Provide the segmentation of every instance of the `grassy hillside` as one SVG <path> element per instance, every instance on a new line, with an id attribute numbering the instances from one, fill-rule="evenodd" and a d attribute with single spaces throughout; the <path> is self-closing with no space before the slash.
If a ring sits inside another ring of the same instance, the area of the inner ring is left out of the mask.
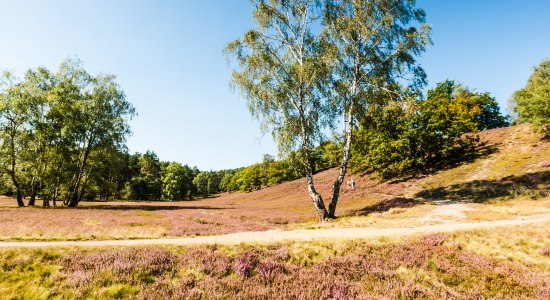
<path id="1" fill-rule="evenodd" d="M 83 202 L 80 208 L 69 209 L 15 208 L 15 200 L 1 197 L 0 240 L 110 239 L 205 235 L 255 230 L 322 227 L 333 226 L 353 226 L 396 227 L 464 220 L 491 220 L 535 213 L 550 213 L 550 142 L 533 132 L 527 124 L 506 128 L 490 130 L 480 133 L 480 139 L 483 143 L 479 150 L 479 156 L 471 162 L 432 175 L 400 182 L 381 182 L 365 174 L 351 175 L 357 183 L 356 190 L 343 187 L 337 213 L 341 218 L 328 224 L 318 224 L 314 210 L 306 190 L 304 180 L 300 179 L 250 193 L 225 193 L 212 198 L 182 202 Z M 328 197 L 338 170 L 334 169 L 319 173 L 315 177 L 318 189 L 323 196 Z M 439 200 L 455 200 L 463 206 L 447 206 L 452 211 L 444 211 L 435 204 Z"/>
<path id="2" fill-rule="evenodd" d="M 0 299 L 183 299 L 269 299 L 273 298 L 306 299 L 548 299 L 550 295 L 550 222 L 509 227 L 504 230 L 482 229 L 413 237 L 391 236 L 366 240 L 329 240 L 229 246 L 216 245 L 206 246 L 113 247 L 93 248 L 62 247 L 39 249 L 0 249 Z M 420 225 L 517 218 L 524 215 L 550 213 L 549 179 L 550 167 L 550 144 L 532 131 L 527 125 L 481 132 L 480 138 L 484 143 L 480 148 L 478 157 L 468 163 L 431 175 L 400 182 L 381 182 L 366 175 L 352 175 L 358 184 L 356 189 L 344 188 L 338 212 L 341 218 L 319 225 L 302 179 L 250 193 L 233 193 L 196 201 L 167 203 L 141 202 L 86 203 L 74 209 L 15 208 L 12 198 L 0 198 L 0 239 L 8 240 L 120 239 L 204 235 L 253 230 L 280 229 L 313 229 L 321 227 L 391 227 L 395 229 Z M 315 175 L 319 189 L 326 198 L 337 170 L 329 170 Z"/>
<path id="3" fill-rule="evenodd" d="M 441 172 L 435 175 L 414 182 L 407 192 L 430 197 L 437 197 L 451 199 L 469 199 L 479 202 L 503 197 L 524 196 L 529 195 L 534 197 L 547 196 L 550 188 L 550 142 L 532 130 L 529 125 L 522 125 L 484 131 L 479 134 L 480 140 L 483 144 L 480 150 L 481 157 L 468 164 Z"/>

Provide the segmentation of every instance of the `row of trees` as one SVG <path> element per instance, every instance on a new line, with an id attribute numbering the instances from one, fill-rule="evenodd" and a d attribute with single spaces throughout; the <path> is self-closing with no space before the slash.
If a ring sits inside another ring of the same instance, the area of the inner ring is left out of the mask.
<path id="1" fill-rule="evenodd" d="M 507 118 L 500 115 L 497 103 L 488 93 L 474 92 L 452 81 L 444 81 L 428 92 L 426 99 L 410 97 L 404 102 L 390 99 L 385 106 L 373 106 L 358 121 L 355 146 L 352 150 L 350 164 L 353 171 L 374 171 L 384 178 L 392 178 L 415 174 L 450 164 L 475 145 L 475 141 L 465 133 L 505 126 L 509 125 Z M 290 152 L 285 159 L 278 161 L 270 155 L 265 155 L 263 161 L 248 167 L 231 170 L 213 171 L 203 171 L 175 162 L 160 161 L 154 152 L 127 154 L 123 146 L 101 152 L 103 160 L 95 160 L 93 155 L 88 163 L 94 166 L 94 172 L 87 172 L 85 185 L 81 188 L 80 199 L 179 200 L 205 197 L 221 192 L 247 192 L 302 177 L 303 172 L 300 152 Z M 341 136 L 336 135 L 315 148 L 309 155 L 313 172 L 337 166 L 342 155 L 344 145 Z M 35 185 L 32 177 L 15 175 L 21 194 L 31 196 L 32 205 L 37 194 L 47 199 L 49 190 L 45 186 L 45 180 Z M 18 193 L 11 176 L 5 176 L 0 185 L 4 193 Z M 16 166 L 32 166 L 29 161 L 15 159 Z M 30 158 L 27 154 L 19 153 L 15 156 Z M 34 73 L 29 70 L 26 80 Z M 541 73 L 539 66 L 534 73 Z M 19 103 L 26 106 L 32 102 Z M 21 137 L 29 132 L 19 133 Z M 8 73 L 4 78 L 12 78 Z M 28 124 L 21 127 L 29 129 Z M 26 139 L 34 136 L 26 135 Z"/>
<path id="2" fill-rule="evenodd" d="M 28 70 L 21 79 L 8 72 L 1 73 L 0 82 L 0 190 L 2 194 L 15 195 L 19 206 L 24 206 L 23 198 L 29 197 L 29 205 L 34 206 L 37 198 L 43 198 L 43 206 L 56 205 L 59 200 L 66 206 L 76 206 L 81 200 L 110 199 L 151 200 L 182 200 L 209 196 L 216 193 L 228 191 L 250 191 L 300 177 L 304 174 L 301 169 L 296 167 L 296 154 L 290 155 L 287 160 L 277 161 L 267 154 L 262 162 L 245 168 L 230 170 L 201 172 L 197 168 L 175 162 L 160 161 L 155 152 L 128 154 L 125 142 L 130 133 L 129 122 L 136 113 L 112 75 L 90 75 L 79 60 L 69 60 L 63 62 L 56 73 L 42 67 Z M 318 168 L 326 168 L 327 164 L 322 159 L 318 159 Z"/>
<path id="3" fill-rule="evenodd" d="M 102 74 L 93 76 L 86 72 L 79 61 L 67 60 L 61 64 L 59 71 L 54 73 L 45 68 L 39 68 L 27 71 L 23 79 L 19 79 L 9 72 L 2 73 L 0 81 L 0 170 L 2 175 L 9 178 L 19 206 L 23 206 L 23 190 L 28 189 L 30 196 L 30 204 L 34 205 L 35 198 L 39 193 L 44 199 L 47 207 L 50 200 L 61 199 L 66 206 L 75 206 L 85 195 L 87 186 L 108 181 L 115 176 L 110 165 L 118 163 L 118 156 L 124 150 L 126 137 L 130 132 L 128 121 L 136 114 L 133 106 L 127 101 L 114 76 Z"/>
<path id="4" fill-rule="evenodd" d="M 244 168 L 233 170 L 214 172 L 204 172 L 198 175 L 200 178 L 205 177 L 210 180 L 207 188 L 198 188 L 203 191 L 202 195 L 207 195 L 219 192 L 231 192 L 235 191 L 248 192 L 266 187 L 272 186 L 286 181 L 293 180 L 303 177 L 304 173 L 301 167 L 300 157 L 298 153 L 293 152 L 288 154 L 286 158 L 281 160 L 276 160 L 272 155 L 265 155 L 262 162 Z M 311 155 L 312 161 L 312 165 L 314 172 L 324 170 L 336 166 L 342 150 L 337 141 L 328 141 L 323 143 L 315 149 Z M 206 179 L 201 179 L 202 184 L 197 181 L 197 186 L 206 187 Z"/>
<path id="5" fill-rule="evenodd" d="M 248 192 L 277 184 L 286 181 L 297 179 L 303 176 L 303 171 L 296 162 L 297 154 L 292 154 L 286 159 L 277 161 L 272 155 L 265 155 L 262 162 L 238 169 L 215 171 L 201 171 L 196 168 L 176 162 L 161 161 L 153 151 L 142 153 L 129 154 L 122 148 L 109 151 L 103 151 L 98 155 L 89 156 L 87 171 L 80 189 L 78 202 L 82 200 L 90 201 L 119 199 L 132 200 L 188 200 L 210 196 L 222 192 Z M 51 199 L 55 206 L 58 199 L 62 200 L 64 205 L 70 205 L 70 201 L 66 201 L 67 191 L 60 189 L 56 195 L 49 195 L 50 190 L 47 185 L 50 176 L 55 176 L 62 173 L 48 174 L 50 170 L 46 168 L 41 181 L 35 184 L 32 177 L 26 174 L 33 167 L 28 160 L 18 159 L 16 166 L 17 187 L 8 175 L 0 178 L 0 190 L 2 194 L 12 195 L 21 194 L 21 203 L 24 197 L 30 196 L 28 205 L 34 205 L 36 197 L 44 198 L 44 206 L 48 206 Z M 335 166 L 330 160 L 331 152 L 326 152 L 326 148 L 337 152 L 339 146 L 331 142 L 327 142 L 315 150 L 315 166 L 320 170 Z M 64 187 L 62 178 L 55 178 L 61 182 L 60 187 Z M 19 153 L 18 157 L 28 157 L 23 153 Z M 62 153 L 49 153 L 51 157 Z"/>

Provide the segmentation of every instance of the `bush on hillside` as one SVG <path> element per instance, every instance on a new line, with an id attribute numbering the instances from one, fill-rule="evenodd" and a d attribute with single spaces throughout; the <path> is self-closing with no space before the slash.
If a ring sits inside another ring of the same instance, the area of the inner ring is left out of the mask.
<path id="1" fill-rule="evenodd" d="M 526 122 L 532 124 L 548 137 L 550 137 L 550 60 L 545 60 L 540 65 L 535 68 L 533 73 L 528 80 L 526 87 L 514 93 L 512 100 L 516 104 L 515 111 L 518 115 L 520 122 Z"/>
<path id="2" fill-rule="evenodd" d="M 457 159 L 475 147 L 476 140 L 472 137 L 465 136 L 465 133 L 488 129 L 509 126 L 507 119 L 500 115 L 497 102 L 486 93 L 479 93 L 473 92 L 452 81 L 445 81 L 440 83 L 433 89 L 428 91 L 426 100 L 411 99 L 405 102 L 399 101 L 392 101 L 382 109 L 372 108 L 361 121 L 359 129 L 356 135 L 356 145 L 352 153 L 351 167 L 353 171 L 373 171 L 385 179 L 415 174 L 428 171 L 455 163 Z"/>

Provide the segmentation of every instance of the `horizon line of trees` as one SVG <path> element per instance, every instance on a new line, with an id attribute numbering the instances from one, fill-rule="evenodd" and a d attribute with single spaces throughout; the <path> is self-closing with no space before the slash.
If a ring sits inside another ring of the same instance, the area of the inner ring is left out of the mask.
<path id="1" fill-rule="evenodd" d="M 352 172 L 371 172 L 384 179 L 414 175 L 452 164 L 476 147 L 476 140 L 463 134 L 488 129 L 509 126 L 509 118 L 501 116 L 496 100 L 487 93 L 472 92 L 468 88 L 448 80 L 437 84 L 435 88 L 428 91 L 426 99 L 416 97 L 405 103 L 397 102 L 367 113 L 357 126 L 356 145 L 352 150 L 350 165 Z M 285 159 L 277 160 L 267 153 L 261 162 L 247 167 L 216 171 L 204 171 L 176 162 L 160 161 L 154 152 L 128 154 L 123 144 L 119 147 L 97 149 L 103 157 L 103 162 L 90 156 L 88 163 L 94 166 L 85 172 L 84 185 L 80 188 L 79 201 L 118 199 L 125 200 L 190 200 L 224 192 L 248 192 L 303 177 L 299 152 L 290 152 Z M 314 173 L 338 166 L 343 147 L 342 137 L 334 134 L 332 138 L 320 143 L 310 154 Z M 54 201 L 61 199 L 64 205 L 69 206 L 67 195 L 58 190 L 57 195 L 49 195 L 51 190 L 45 187 L 46 181 L 37 182 L 37 177 L 18 175 L 18 181 L 21 197 L 30 196 L 29 205 L 33 205 L 37 196 L 45 200 L 43 205 L 48 207 L 50 199 Z M 8 172 L 3 172 L 0 188 L 3 194 L 17 195 L 17 190 Z M 30 123 L 21 125 L 23 129 L 19 138 L 27 144 L 32 137 Z M 20 173 L 27 172 L 34 165 L 23 159 L 17 160 L 16 166 L 22 167 Z M 2 112 L 8 112 L 7 94 L 3 94 Z M 26 109 L 33 110 L 33 102 L 22 102 L 18 105 L 31 105 Z M 16 154 L 15 158 L 32 158 L 37 156 Z M 27 81 L 34 72 L 30 71 L 25 76 Z M 364 128 L 371 125 L 375 130 L 365 131 Z M 4 135 L 2 150 L 6 148 L 6 140 Z M 79 62 L 66 61 L 76 67 Z M 9 78 L 9 74 L 4 74 L 4 78 Z M 42 174 L 43 178 L 47 178 L 48 174 Z M 2 126 L 3 132 L 8 128 Z M 41 72 L 46 70 L 36 69 Z"/>
<path id="2" fill-rule="evenodd" d="M 160 161 L 154 152 L 128 154 L 125 143 L 129 130 L 128 122 L 136 113 L 111 75 L 89 75 L 78 60 L 66 60 L 55 74 L 44 68 L 28 70 L 21 81 L 9 72 L 3 72 L 0 83 L 0 191 L 4 194 L 15 195 L 19 206 L 24 206 L 23 197 L 30 196 L 28 205 L 34 205 L 37 197 L 42 198 L 45 207 L 60 200 L 65 206 L 76 206 L 81 200 L 112 199 L 141 200 L 189 200 L 224 192 L 247 192 L 304 177 L 303 154 L 293 150 L 277 161 L 272 155 L 265 155 L 262 162 L 241 168 L 217 171 L 202 171 L 181 163 Z M 501 115 L 496 100 L 487 93 L 476 92 L 447 79 L 426 92 L 426 97 L 409 95 L 406 101 L 390 99 L 380 106 L 373 105 L 359 117 L 355 130 L 355 145 L 350 152 L 350 167 L 353 172 L 372 172 L 383 179 L 401 178 L 429 172 L 452 165 L 467 157 L 475 149 L 477 141 L 470 133 L 510 125 L 510 118 Z M 549 104 L 547 92 L 550 85 L 550 61 L 544 60 L 533 72 L 526 87 L 515 93 L 512 99 L 515 103 L 515 122 L 530 122 L 547 136 L 550 122 Z M 345 147 L 345 141 L 341 135 L 333 133 L 333 137 L 320 142 L 308 155 L 313 173 L 338 166 Z"/>
<path id="3" fill-rule="evenodd" d="M 34 205 L 36 198 L 42 198 L 44 207 L 61 200 L 64 206 L 76 206 L 81 200 L 189 200 L 222 192 L 248 192 L 303 177 L 303 155 L 296 151 L 289 152 L 283 159 L 277 160 L 272 156 L 265 155 L 262 162 L 237 169 L 214 171 L 202 171 L 181 163 L 160 161 L 155 152 L 128 154 L 125 143 L 129 130 L 128 121 L 137 113 L 111 75 L 90 76 L 76 59 L 63 62 L 57 74 L 42 68 L 27 71 L 22 81 L 7 72 L 3 73 L 0 103 L 1 171 L 0 189 L 3 194 L 16 195 L 18 205 L 23 206 L 23 197 L 30 196 L 28 205 Z M 509 125 L 508 121 L 500 115 L 498 105 L 488 93 L 472 92 L 452 80 L 438 83 L 436 88 L 428 91 L 426 100 L 416 96 L 409 98 L 409 102 L 396 101 L 367 111 L 356 126 L 356 146 L 351 150 L 350 165 L 353 172 L 372 171 L 384 179 L 411 174 L 417 174 L 449 163 L 459 153 L 464 153 L 474 145 L 474 140 L 461 138 L 464 133 Z M 320 142 L 308 155 L 313 173 L 338 166 L 344 149 L 344 138 L 333 132 L 333 137 Z"/>

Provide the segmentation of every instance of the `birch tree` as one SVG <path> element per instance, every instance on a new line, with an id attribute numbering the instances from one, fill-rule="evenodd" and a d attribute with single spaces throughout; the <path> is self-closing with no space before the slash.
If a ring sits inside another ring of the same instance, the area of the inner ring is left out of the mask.
<path id="1" fill-rule="evenodd" d="M 342 116 L 344 141 L 343 154 L 338 176 L 333 185 L 331 201 L 329 205 L 329 216 L 334 217 L 342 183 L 346 174 L 357 117 L 367 112 L 373 106 L 383 106 L 385 99 L 400 98 L 400 85 L 407 84 L 410 88 L 417 89 L 425 84 L 425 73 L 417 63 L 415 57 L 422 53 L 430 42 L 429 34 L 430 26 L 425 23 L 425 14 L 423 10 L 415 7 L 415 0 L 336 0 L 326 2 L 326 27 L 322 38 L 336 49 L 335 61 L 331 65 L 331 78 L 327 96 L 333 100 L 333 110 Z"/>
<path id="2" fill-rule="evenodd" d="M 325 76 L 326 67 L 322 58 L 322 49 L 319 43 L 319 32 L 314 31 L 315 27 L 320 28 L 322 19 L 322 5 L 319 1 L 299 0 L 288 1 L 284 0 L 252 0 L 253 16 L 257 27 L 249 31 L 240 39 L 232 42 L 226 47 L 226 52 L 237 58 L 240 67 L 232 73 L 232 82 L 242 93 L 253 116 L 261 120 L 263 130 L 270 130 L 277 141 L 281 152 L 296 150 L 301 154 L 309 193 L 320 219 L 325 220 L 329 215 L 321 196 L 316 190 L 313 178 L 313 172 L 310 154 L 322 135 L 322 128 L 331 122 L 326 111 L 326 102 L 319 91 L 319 84 Z"/>
<path id="3" fill-rule="evenodd" d="M 79 61 L 69 61 L 63 63 L 59 74 L 61 81 L 62 94 L 66 93 L 64 101 L 70 101 L 72 111 L 66 120 L 65 125 L 69 134 L 69 140 L 73 149 L 74 160 L 73 175 L 68 187 L 68 194 L 64 201 L 66 206 L 76 206 L 82 197 L 87 179 L 93 171 L 93 165 L 89 164 L 90 156 L 96 152 L 109 148 L 121 149 L 124 145 L 127 136 L 130 132 L 128 122 L 135 114 L 135 109 L 125 98 L 125 94 L 116 82 L 114 75 L 106 75 L 90 76 L 82 67 Z"/>
<path id="4" fill-rule="evenodd" d="M 429 26 L 424 24 L 424 11 L 416 9 L 414 1 L 402 0 L 349 0 L 335 1 L 279 0 L 253 0 L 252 4 L 256 28 L 249 31 L 242 38 L 230 43 L 225 50 L 237 58 L 240 67 L 233 72 L 232 82 L 242 93 L 252 114 L 261 120 L 263 130 L 270 129 L 279 145 L 279 150 L 285 152 L 296 150 L 301 154 L 309 193 L 321 220 L 334 217 L 342 182 L 346 174 L 355 123 L 358 115 L 368 110 L 370 105 L 379 99 L 379 93 L 392 93 L 402 80 L 408 79 L 412 81 L 411 86 L 418 86 L 424 83 L 424 71 L 415 63 L 415 56 L 421 53 L 430 41 L 428 36 Z M 344 133 L 344 150 L 339 174 L 333 186 L 330 205 L 327 210 L 321 195 L 316 191 L 313 176 L 311 152 L 321 140 L 326 129 L 334 129 L 340 120 L 342 115 Z"/>
<path id="5" fill-rule="evenodd" d="M 28 142 L 25 146 L 25 151 L 23 151 L 24 159 L 28 165 L 28 177 L 30 177 L 30 198 L 28 204 L 30 206 L 34 206 L 38 190 L 43 183 L 43 176 L 48 167 L 47 153 L 51 144 L 50 136 L 51 128 L 47 118 L 49 109 L 48 98 L 48 91 L 54 86 L 55 81 L 51 73 L 46 68 L 37 68 L 39 69 L 26 71 L 25 80 L 21 83 L 22 87 L 25 91 L 26 101 L 26 109 Z M 48 201 L 43 201 L 44 206 L 49 206 Z"/>

